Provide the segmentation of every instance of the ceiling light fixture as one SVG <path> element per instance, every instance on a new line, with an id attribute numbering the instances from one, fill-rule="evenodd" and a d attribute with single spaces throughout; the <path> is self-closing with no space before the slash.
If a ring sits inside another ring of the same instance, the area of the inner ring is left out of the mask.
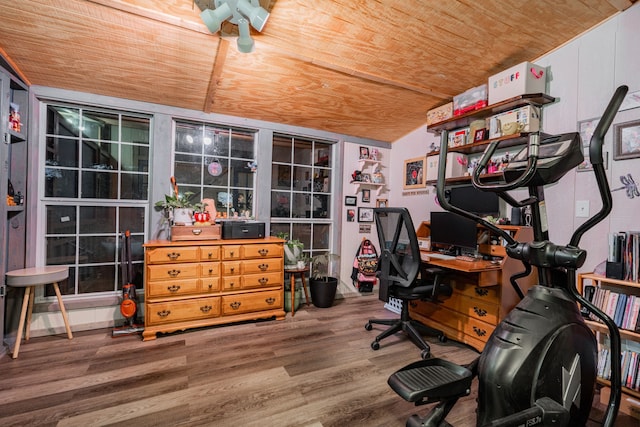
<path id="1" fill-rule="evenodd" d="M 220 31 L 222 24 L 227 20 L 231 23 L 237 25 L 239 34 L 237 41 L 238 50 L 243 53 L 248 53 L 254 51 L 254 41 L 250 34 L 250 29 L 249 24 L 258 31 L 261 32 L 270 14 L 265 9 L 261 7 L 258 0 L 214 0 L 215 9 L 212 9 L 207 6 L 200 6 L 200 2 L 196 2 L 202 10 L 200 16 L 203 21 L 209 30 L 213 33 Z"/>

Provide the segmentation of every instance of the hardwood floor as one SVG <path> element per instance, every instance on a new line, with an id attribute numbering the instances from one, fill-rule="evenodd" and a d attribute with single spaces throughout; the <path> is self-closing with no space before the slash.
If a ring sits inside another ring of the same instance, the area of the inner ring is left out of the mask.
<path id="1" fill-rule="evenodd" d="M 385 339 L 379 351 L 372 351 L 369 344 L 379 329 L 365 332 L 364 325 L 370 317 L 396 317 L 384 308 L 375 295 L 338 299 L 333 307 L 325 309 L 302 306 L 292 319 L 288 313 L 285 321 L 268 321 L 202 329 L 161 336 L 156 341 L 142 342 L 140 336 L 111 337 L 111 329 L 74 333 L 74 340 L 68 340 L 65 335 L 33 338 L 21 346 L 19 358 L 15 360 L 6 355 L 0 360 L 0 426 L 89 426 L 93 425 L 172 426 L 403 426 L 412 413 L 425 413 L 428 407 L 417 408 L 401 399 L 386 384 L 388 376 L 398 368 L 419 359 L 419 350 L 402 335 Z M 455 342 L 440 343 L 435 339 L 430 339 L 433 355 L 466 364 L 478 356 L 476 352 Z M 475 427 L 475 388 L 470 396 L 460 400 L 446 420 L 458 427 Z M 627 417 L 630 423 L 617 425 L 638 426 L 638 421 Z"/>

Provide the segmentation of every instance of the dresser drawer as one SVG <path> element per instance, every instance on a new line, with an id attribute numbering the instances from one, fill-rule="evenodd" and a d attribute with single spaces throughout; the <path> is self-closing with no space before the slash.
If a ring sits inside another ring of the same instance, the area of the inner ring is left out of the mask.
<path id="1" fill-rule="evenodd" d="M 221 286 L 221 279 L 218 277 L 214 277 L 210 278 L 204 278 L 200 280 L 201 285 L 200 288 L 203 293 L 220 292 Z"/>
<path id="2" fill-rule="evenodd" d="M 282 302 L 283 291 L 266 291 L 254 293 L 230 295 L 222 297 L 222 316 L 231 315 L 266 310 L 282 308 L 283 300 Z"/>
<path id="3" fill-rule="evenodd" d="M 253 245 L 246 245 L 242 246 L 242 250 L 243 258 L 247 259 L 252 258 L 258 258 L 279 257 L 283 256 L 283 246 L 278 244 L 257 244 Z"/>
<path id="4" fill-rule="evenodd" d="M 271 272 L 273 273 L 254 274 L 250 274 L 242 276 L 242 288 L 245 289 L 263 287 L 278 286 L 282 285 L 283 280 L 283 276 L 282 272 Z"/>
<path id="5" fill-rule="evenodd" d="M 201 270 L 200 277 L 206 278 L 213 277 L 220 277 L 220 262 L 206 262 L 204 263 L 200 263 Z"/>
<path id="6" fill-rule="evenodd" d="M 240 245 L 224 245 L 226 246 L 222 246 L 221 252 L 221 256 L 222 260 L 237 260 L 241 259 Z"/>
<path id="7" fill-rule="evenodd" d="M 147 281 L 164 280 L 177 280 L 191 278 L 197 278 L 199 275 L 199 264 L 195 263 L 185 263 L 181 264 L 150 265 L 147 266 Z"/>
<path id="8" fill-rule="evenodd" d="M 241 276 L 226 276 L 221 278 L 222 288 L 223 291 L 229 291 L 238 290 L 242 288 L 242 285 Z"/>
<path id="9" fill-rule="evenodd" d="M 211 261 L 220 259 L 220 246 L 200 246 L 200 261 L 206 261 L 210 260 Z"/>
<path id="10" fill-rule="evenodd" d="M 282 271 L 282 260 L 279 258 L 271 258 L 267 259 L 250 260 L 243 261 L 241 267 L 241 274 L 252 274 L 270 272 L 275 272 Z"/>
<path id="11" fill-rule="evenodd" d="M 156 303 L 148 303 L 146 308 L 147 310 L 146 317 L 147 321 L 150 325 L 208 318 L 220 316 L 220 297 L 208 297 L 195 299 Z"/>
<path id="12" fill-rule="evenodd" d="M 240 265 L 241 267 L 241 265 L 240 261 L 225 261 L 221 263 L 221 275 L 225 276 L 238 275 L 240 274 L 241 270 Z"/>
<path id="13" fill-rule="evenodd" d="M 150 249 L 147 249 L 146 254 L 147 263 L 151 264 L 185 262 L 191 262 L 198 261 L 199 258 L 198 253 L 198 247 L 184 246 L 186 247 L 166 247 Z"/>
<path id="14" fill-rule="evenodd" d="M 148 281 L 146 290 L 148 298 L 179 296 L 200 293 L 199 279 L 189 279 L 187 280 L 155 281 Z"/>

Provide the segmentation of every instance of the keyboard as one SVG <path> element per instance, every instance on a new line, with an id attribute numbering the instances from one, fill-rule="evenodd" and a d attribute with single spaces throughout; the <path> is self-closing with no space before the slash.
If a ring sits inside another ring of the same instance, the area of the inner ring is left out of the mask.
<path id="1" fill-rule="evenodd" d="M 464 261 L 469 262 L 474 262 L 478 259 L 472 256 L 464 255 L 460 255 L 455 257 L 456 260 Z"/>
<path id="2" fill-rule="evenodd" d="M 426 255 L 430 258 L 440 259 L 445 260 L 452 260 L 457 258 L 454 256 L 437 253 L 429 253 Z"/>

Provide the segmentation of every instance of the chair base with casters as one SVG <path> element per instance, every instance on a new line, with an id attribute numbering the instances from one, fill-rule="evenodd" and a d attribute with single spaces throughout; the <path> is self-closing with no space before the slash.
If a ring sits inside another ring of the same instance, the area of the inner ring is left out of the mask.
<path id="1" fill-rule="evenodd" d="M 425 299 L 430 299 L 435 300 L 437 295 L 451 296 L 452 290 L 448 284 L 439 283 L 444 270 L 433 268 L 427 269 L 422 273 L 429 277 L 433 277 L 433 281 L 426 281 L 418 286 L 410 288 L 394 287 L 390 296 L 402 300 L 402 305 L 401 314 L 399 319 L 370 319 L 365 325 L 365 329 L 369 331 L 373 329 L 373 324 L 388 325 L 390 327 L 377 336 L 371 344 L 371 349 L 376 350 L 380 349 L 380 340 L 402 331 L 406 333 L 416 346 L 421 349 L 421 357 L 426 360 L 431 356 L 429 344 L 423 339 L 423 335 L 436 336 L 440 342 L 446 342 L 446 335 L 440 330 L 429 327 L 415 320 L 411 319 L 409 311 L 409 305 L 410 301 Z"/>

